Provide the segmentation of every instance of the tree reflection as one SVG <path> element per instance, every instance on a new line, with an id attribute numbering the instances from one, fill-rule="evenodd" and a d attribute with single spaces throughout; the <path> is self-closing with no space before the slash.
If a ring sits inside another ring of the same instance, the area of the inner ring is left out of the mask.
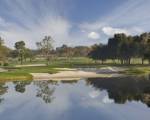
<path id="1" fill-rule="evenodd" d="M 51 103 L 54 98 L 53 96 L 52 96 L 55 90 L 55 88 L 53 87 L 49 87 L 48 83 L 49 85 L 49 82 L 47 81 L 37 81 L 33 83 L 38 87 L 37 91 L 37 95 L 35 96 L 42 98 L 45 103 Z"/>
<path id="2" fill-rule="evenodd" d="M 91 85 L 98 89 L 104 89 L 108 91 L 109 98 L 114 99 L 115 103 L 123 104 L 127 101 L 131 101 L 135 100 L 136 101 L 140 101 L 144 103 L 148 106 L 150 107 L 150 81 L 149 77 L 131 77 L 127 76 L 129 77 L 112 78 L 90 78 L 87 80 L 87 84 Z"/>
<path id="3" fill-rule="evenodd" d="M 66 84 L 75 84 L 79 81 L 77 80 L 62 80 L 61 83 Z"/>
<path id="4" fill-rule="evenodd" d="M 0 82 L 0 103 L 5 99 L 3 98 L 1 97 L 6 93 L 7 93 L 8 88 L 5 84 L 4 82 Z"/>
<path id="5" fill-rule="evenodd" d="M 15 85 L 15 89 L 17 92 L 24 93 L 26 89 L 26 86 L 31 84 L 31 81 L 16 81 L 12 83 Z"/>

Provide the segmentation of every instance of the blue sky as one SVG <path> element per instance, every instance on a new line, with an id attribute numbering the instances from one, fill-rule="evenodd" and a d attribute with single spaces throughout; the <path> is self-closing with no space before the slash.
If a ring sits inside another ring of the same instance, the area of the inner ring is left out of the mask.
<path id="1" fill-rule="evenodd" d="M 39 41 L 46 35 L 51 35 L 55 41 L 53 46 L 59 46 L 63 44 L 67 44 L 71 46 L 80 45 L 91 45 L 97 43 L 107 43 L 107 39 L 112 36 L 116 33 L 125 33 L 131 35 L 139 34 L 143 32 L 150 31 L 150 0 L 0 0 L 0 36 L 4 39 L 6 44 L 10 47 L 13 47 L 15 42 L 20 40 L 24 40 L 29 48 L 36 48 L 35 42 Z"/>

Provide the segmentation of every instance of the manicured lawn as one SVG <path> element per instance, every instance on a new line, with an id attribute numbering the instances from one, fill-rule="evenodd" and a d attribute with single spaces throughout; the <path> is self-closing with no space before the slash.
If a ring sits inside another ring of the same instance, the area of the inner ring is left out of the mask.
<path id="1" fill-rule="evenodd" d="M 14 68 L 12 67 L 7 69 L 10 71 L 6 72 L 0 73 L 0 80 L 32 80 L 32 75 L 31 77 L 30 73 L 55 73 L 58 71 L 56 70 L 46 66 L 43 67 L 30 67 L 16 68 Z"/>
<path id="2" fill-rule="evenodd" d="M 73 67 L 71 68 L 78 67 L 96 67 L 109 66 L 107 65 L 112 66 L 126 66 L 128 65 L 121 65 L 119 61 L 118 60 L 112 61 L 113 60 L 108 60 L 104 62 L 104 65 L 101 65 L 101 61 L 96 61 L 96 62 L 93 60 L 86 57 L 73 57 L 69 58 L 65 57 L 59 57 L 55 59 L 53 59 L 50 61 L 50 65 L 49 66 L 53 68 L 54 67 L 70 67 L 68 68 Z M 22 64 L 45 64 L 46 62 L 45 60 L 41 59 L 35 59 L 35 60 L 31 62 L 28 60 Z M 139 58 L 135 58 L 131 60 L 131 64 L 133 64 L 128 66 L 133 66 L 134 66 L 138 64 L 141 64 L 141 59 Z M 19 64 L 21 64 L 16 61 L 12 61 L 11 63 L 10 61 L 10 66 L 14 66 Z M 146 64 L 148 64 L 148 61 L 143 62 Z"/>
<path id="3" fill-rule="evenodd" d="M 4 81 L 8 80 L 6 81 L 11 80 L 32 80 L 32 76 L 31 75 L 27 73 L 23 73 L 11 72 L 3 72 L 5 73 L 0 73 L 0 81 Z"/>
<path id="4" fill-rule="evenodd" d="M 21 73 L 53 73 L 58 72 L 56 70 L 48 66 L 41 66 L 39 67 L 25 67 L 19 68 L 15 70 L 14 71 L 14 72 Z"/>
<path id="5" fill-rule="evenodd" d="M 51 61 L 49 66 L 31 67 L 21 67 L 19 68 L 13 66 L 18 65 L 14 63 L 14 62 L 9 65 L 11 66 L 6 67 L 4 67 L 10 71 L 6 72 L 0 73 L 0 80 L 32 80 L 32 75 L 31 77 L 30 73 L 55 73 L 59 71 L 53 68 L 57 68 L 92 68 L 99 68 L 109 66 L 111 66 L 127 68 L 127 70 L 122 73 L 129 74 L 139 74 L 150 73 L 150 67 L 148 64 L 142 65 L 138 64 L 138 65 L 136 64 L 141 62 L 140 61 L 139 59 L 133 59 L 132 62 L 133 60 L 135 64 L 129 65 L 114 64 L 111 60 L 106 61 L 106 62 L 103 66 L 100 62 L 96 62 L 91 59 L 83 57 L 65 58 L 61 57 Z M 46 63 L 46 62 L 42 60 L 38 60 L 30 63 L 28 60 L 26 63 L 23 64 L 41 64 Z M 117 61 L 116 62 L 117 64 Z"/>
<path id="6" fill-rule="evenodd" d="M 147 66 L 136 66 L 128 67 L 128 69 L 123 73 L 130 74 L 138 74 L 136 75 L 141 74 L 150 74 L 150 66 L 149 65 Z"/>

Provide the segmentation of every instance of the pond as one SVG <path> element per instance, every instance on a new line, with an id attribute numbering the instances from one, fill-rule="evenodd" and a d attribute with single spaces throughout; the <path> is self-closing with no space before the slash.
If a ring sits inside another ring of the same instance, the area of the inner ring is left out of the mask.
<path id="1" fill-rule="evenodd" d="M 150 75 L 145 76 L 139 76 L 141 77 L 132 76 L 109 78 L 98 78 L 82 79 L 78 81 L 64 81 L 60 82 L 46 81 L 27 81 L 5 82 L 0 82 L 0 119 L 3 120 L 150 120 Z"/>

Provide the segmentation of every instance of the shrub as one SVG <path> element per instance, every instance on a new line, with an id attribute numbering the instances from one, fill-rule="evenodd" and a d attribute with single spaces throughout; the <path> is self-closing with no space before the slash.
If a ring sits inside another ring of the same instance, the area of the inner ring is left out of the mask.
<path id="1" fill-rule="evenodd" d="M 9 64 L 8 63 L 4 63 L 3 66 L 8 66 Z"/>

